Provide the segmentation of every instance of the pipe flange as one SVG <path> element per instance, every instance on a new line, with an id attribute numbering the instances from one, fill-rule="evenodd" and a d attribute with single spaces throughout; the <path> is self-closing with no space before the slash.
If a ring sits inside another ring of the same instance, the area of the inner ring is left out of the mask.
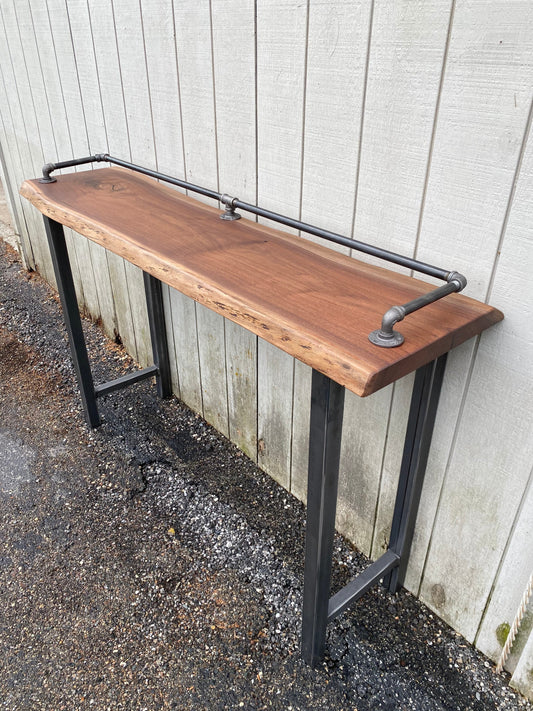
<path id="1" fill-rule="evenodd" d="M 225 212 L 220 215 L 220 219 L 229 221 L 233 221 L 241 219 L 241 215 L 235 212 L 234 202 L 238 199 L 227 194 L 223 194 L 220 196 L 220 200 L 225 206 Z"/>
<path id="2" fill-rule="evenodd" d="M 386 332 L 381 329 L 377 329 L 369 334 L 368 339 L 375 345 L 381 347 L 390 348 L 399 346 L 404 343 L 404 338 L 402 334 L 396 331 Z"/>
<path id="3" fill-rule="evenodd" d="M 41 178 L 39 178 L 38 182 L 43 183 L 50 183 L 57 182 L 56 178 L 51 176 L 51 173 L 56 167 L 54 163 L 48 163 L 43 166 L 42 171 L 43 174 Z"/>

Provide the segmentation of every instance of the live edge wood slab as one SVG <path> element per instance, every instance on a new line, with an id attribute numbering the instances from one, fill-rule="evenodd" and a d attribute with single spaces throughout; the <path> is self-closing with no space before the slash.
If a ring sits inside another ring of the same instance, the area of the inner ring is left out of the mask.
<path id="1" fill-rule="evenodd" d="M 20 191 L 40 212 L 121 256 L 158 279 L 258 335 L 362 397 L 368 395 L 442 355 L 502 319 L 501 311 L 460 294 L 452 294 L 406 317 L 400 326 L 406 341 L 397 348 L 379 348 L 368 341 L 368 334 L 380 326 L 383 314 L 393 305 L 403 304 L 430 290 L 435 286 L 378 266 L 367 264 L 300 237 L 290 235 L 246 219 L 230 222 L 219 219 L 221 210 L 185 196 L 149 178 L 118 168 L 106 168 L 56 176 L 57 182 L 44 184 L 32 179 L 24 182 Z"/>

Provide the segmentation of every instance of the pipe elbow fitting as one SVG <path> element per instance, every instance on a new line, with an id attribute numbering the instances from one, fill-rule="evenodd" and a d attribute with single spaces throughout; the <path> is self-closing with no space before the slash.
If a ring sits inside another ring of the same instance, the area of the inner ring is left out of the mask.
<path id="1" fill-rule="evenodd" d="M 389 348 L 399 346 L 404 342 L 404 338 L 402 334 L 393 330 L 396 323 L 404 319 L 406 315 L 406 309 L 402 306 L 397 305 L 390 308 L 383 316 L 381 328 L 376 330 L 369 334 L 368 338 L 372 343 L 381 347 Z"/>
<path id="2" fill-rule="evenodd" d="M 39 180 L 39 182 L 44 183 L 49 183 L 56 182 L 56 178 L 51 176 L 52 171 L 56 169 L 56 165 L 53 163 L 48 163 L 43 166 L 42 171 L 42 176 Z"/>
<path id="3" fill-rule="evenodd" d="M 390 308 L 384 315 L 382 321 L 381 332 L 384 334 L 392 334 L 394 325 L 405 318 L 406 312 L 403 306 L 396 305 Z"/>
<path id="4" fill-rule="evenodd" d="M 467 284 L 467 280 L 465 276 L 455 271 L 453 271 L 448 274 L 447 278 L 447 282 L 457 284 L 458 287 L 457 292 L 461 291 L 465 288 Z"/>

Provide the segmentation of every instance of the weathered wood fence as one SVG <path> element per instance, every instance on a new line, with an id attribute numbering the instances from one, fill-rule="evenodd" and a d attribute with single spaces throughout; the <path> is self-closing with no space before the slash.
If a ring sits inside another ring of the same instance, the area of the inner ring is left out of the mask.
<path id="1" fill-rule="evenodd" d="M 366 241 L 434 263 L 450 265 L 469 277 L 466 293 L 504 310 L 506 321 L 450 354 L 407 582 L 408 588 L 490 657 L 497 659 L 533 566 L 533 138 L 531 130 L 533 81 L 533 4 L 528 0 L 306 0 L 138 0 L 0 0 L 0 142 L 2 167 L 25 261 L 55 283 L 40 218 L 16 193 L 22 179 L 40 174 L 42 163 L 105 151 Z M 272 476 L 302 499 L 305 495 L 310 370 L 264 342 L 170 289 L 165 292 L 175 393 L 233 441 Z M 338 527 L 367 555 L 377 557 L 387 539 L 412 377 L 365 399 L 347 396 Z M 140 271 L 72 232 L 68 237 L 81 302 L 111 336 L 117 334 L 142 365 L 151 359 Z M 519 690 L 533 695 L 533 611 L 529 609 L 507 665 Z"/>

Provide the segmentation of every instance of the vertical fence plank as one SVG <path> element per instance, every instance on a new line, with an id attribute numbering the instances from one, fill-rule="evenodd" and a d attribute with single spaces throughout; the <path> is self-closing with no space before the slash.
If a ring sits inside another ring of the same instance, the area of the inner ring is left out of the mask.
<path id="1" fill-rule="evenodd" d="M 90 47 L 85 47 L 86 57 L 90 50 L 94 51 L 94 73 L 90 57 L 90 75 L 88 81 L 96 80 L 96 84 L 89 85 L 87 101 L 97 105 L 101 104 L 108 152 L 121 157 L 130 158 L 129 136 L 122 90 L 120 68 L 115 35 L 115 25 L 112 6 L 105 0 L 94 0 L 83 8 L 80 1 L 76 7 L 69 10 L 76 52 L 82 41 L 90 42 Z M 135 329 L 129 293 L 129 281 L 124 260 L 109 252 L 107 258 L 112 287 L 119 334 L 127 350 L 138 359 Z M 94 124 L 88 124 L 89 132 L 93 128 Z"/>
<path id="2" fill-rule="evenodd" d="M 307 52 L 307 76 L 305 96 L 305 127 L 303 149 L 301 216 L 303 220 L 349 236 L 352 231 L 354 197 L 357 184 L 361 121 L 364 103 L 368 40 L 372 3 L 355 3 L 350 0 L 334 4 L 310 4 Z M 366 540 L 371 538 L 373 519 L 374 501 L 363 515 L 352 515 L 351 503 L 367 501 L 367 493 L 373 490 L 375 467 L 367 470 L 361 465 L 374 458 L 366 455 L 359 433 L 365 430 L 374 435 L 366 441 L 366 452 L 373 452 L 373 443 L 377 442 L 377 458 L 381 456 L 383 441 L 377 439 L 378 430 L 368 429 L 368 419 L 360 415 L 374 399 L 364 403 L 357 397 L 347 392 L 344 414 L 344 433 L 341 453 L 337 518 L 337 528 L 348 535 L 358 532 L 354 540 L 365 553 L 370 552 Z M 301 364 L 297 364 L 295 372 L 291 486 L 294 492 L 305 492 L 307 476 L 310 375 Z M 348 248 L 328 243 L 330 247 L 348 253 Z"/>
<path id="3" fill-rule="evenodd" d="M 189 181 L 218 188 L 216 125 L 214 97 L 211 16 L 209 0 L 198 2 L 189 1 L 174 5 L 185 156 L 186 176 Z M 197 304 L 196 313 L 203 408 L 204 417 L 222 432 L 228 436 L 228 411 L 223 317 Z"/>
<path id="4" fill-rule="evenodd" d="M 178 75 L 177 71 L 173 8 L 170 0 L 158 4 L 158 11 L 154 12 L 149 1 L 143 0 L 141 4 L 141 12 L 151 108 L 156 163 L 158 171 L 184 178 L 185 174 Z M 164 299 L 172 378 L 174 392 L 188 403 L 187 393 L 181 393 L 179 368 L 181 364 L 177 358 L 177 340 L 179 346 L 189 334 L 182 329 L 178 314 L 173 311 L 173 301 L 187 299 L 168 287 L 163 287 L 163 295 Z M 196 326 L 194 318 L 192 335 L 196 352 L 196 360 L 192 370 L 198 375 L 198 385 L 192 390 L 199 390 L 199 367 L 196 344 Z M 184 376 L 184 383 L 188 379 Z"/>
<path id="5" fill-rule="evenodd" d="M 441 0 L 421 4 L 403 1 L 395 3 L 375 3 L 369 45 L 368 72 L 362 129 L 360 159 L 354 217 L 354 237 L 397 252 L 411 254 L 415 252 L 418 221 L 422 202 L 450 16 L 451 1 Z M 407 378 L 365 403 L 348 398 L 349 420 L 360 423 L 359 435 L 353 441 L 353 457 L 359 457 L 367 466 L 360 473 L 369 520 L 357 537 L 364 550 L 376 558 L 387 544 L 398 476 L 412 380 Z M 356 258 L 382 264 L 379 260 L 353 252 Z M 352 488 L 351 501 L 357 493 Z M 432 27 L 432 33 L 425 31 L 428 26 Z M 377 494 L 377 504 L 371 500 Z M 373 533 L 367 530 L 373 525 Z"/>
<path id="6" fill-rule="evenodd" d="M 109 149 L 107 141 L 107 136 L 98 69 L 92 35 L 92 23 L 87 3 L 80 0 L 64 3 L 59 0 L 48 0 L 50 13 L 54 21 L 54 31 L 60 34 L 63 39 L 55 44 L 60 58 L 68 63 L 69 67 L 62 68 L 62 74 L 67 82 L 69 77 L 73 84 L 77 84 L 82 101 L 83 119 L 87 135 L 88 149 L 90 154 L 107 152 Z M 62 6 L 66 9 L 67 13 L 66 19 L 68 27 L 63 25 L 56 30 L 55 25 L 56 20 L 61 18 Z M 72 59 L 68 59 L 69 51 L 66 35 L 68 31 L 72 47 Z M 69 89 L 75 91 L 74 85 Z M 70 65 L 73 60 L 74 66 Z"/>
<path id="7" fill-rule="evenodd" d="M 223 317 L 213 312 L 200 304 L 196 304 L 199 356 L 202 387 L 203 414 L 205 419 L 224 435 L 229 436 L 227 385 L 225 349 L 225 330 Z"/>
<path id="8" fill-rule="evenodd" d="M 83 114 L 78 94 L 70 93 L 68 104 L 65 97 L 56 54 L 57 47 L 61 53 L 64 43 L 70 43 L 70 38 L 65 32 L 61 32 L 62 19 L 67 16 L 64 4 L 58 13 L 53 11 L 57 9 L 57 2 L 53 0 L 50 4 L 54 20 L 53 27 L 49 14 L 47 3 L 38 3 L 29 8 L 30 12 L 27 19 L 32 24 L 42 77 L 42 93 L 40 102 L 42 106 L 48 105 L 54 146 L 47 148 L 51 153 L 45 153 L 45 162 L 67 159 L 88 154 L 88 146 Z M 74 272 L 79 302 L 82 295 L 84 306 L 95 320 L 101 317 L 97 286 L 92 266 L 91 253 L 88 240 L 76 234 L 71 229 L 65 229 L 65 235 L 73 260 Z M 58 33 L 54 39 L 53 30 Z M 20 7 L 25 7 L 21 2 Z"/>
<path id="9" fill-rule="evenodd" d="M 301 186 L 302 142 L 308 7 L 305 3 L 290 4 L 275 0 L 270 0 L 257 5 L 257 88 L 258 202 L 263 206 L 294 217 L 299 216 Z M 292 425 L 293 359 L 269 346 L 260 339 L 258 345 L 258 461 L 263 468 L 286 487 L 290 487 L 290 473 Z M 271 385 L 275 388 L 280 400 L 268 393 Z"/>
<path id="10" fill-rule="evenodd" d="M 290 489 L 291 426 L 293 391 L 294 361 L 287 354 L 259 338 L 258 348 L 258 464 L 286 489 Z"/>
<path id="11" fill-rule="evenodd" d="M 423 3 L 401 0 L 394 3 L 375 3 L 373 17 L 357 197 L 355 209 L 354 237 L 406 255 L 414 253 L 420 211 L 423 194 L 451 10 L 451 0 L 433 0 Z M 357 254 L 360 258 L 382 264 L 380 260 Z M 391 264 L 387 268 L 404 269 Z"/>
<path id="12" fill-rule="evenodd" d="M 4 175 L 5 185 L 10 187 L 13 198 L 12 205 L 16 213 L 16 222 L 20 236 L 23 262 L 26 268 L 30 269 L 35 267 L 35 263 L 30 236 L 27 223 L 25 207 L 17 189 L 19 183 L 22 179 L 22 168 L 21 168 L 19 147 L 15 137 L 9 100 L 5 86 L 2 68 L 4 58 L 0 51 L 0 100 L 5 109 L 1 112 L 0 131 L 0 143 L 2 147 L 5 164 L 4 169 Z M 0 22 L 0 47 L 2 44 L 2 26 Z"/>
<path id="13" fill-rule="evenodd" d="M 531 144 L 520 161 L 525 133 L 530 132 L 533 52 L 533 8 L 493 4 L 489 13 L 468 6 L 456 12 L 450 54 L 453 59 L 443 91 L 443 136 L 435 146 L 434 161 L 441 170 L 453 157 L 450 130 L 455 136 L 460 125 L 461 144 L 454 149 L 460 166 L 455 169 L 453 182 L 439 173 L 439 192 L 428 189 L 427 222 L 439 233 L 436 214 L 442 214 L 444 200 L 447 205 L 447 220 L 458 224 L 457 238 L 462 240 L 459 260 L 471 261 L 473 295 L 487 294 L 492 302 L 503 309 L 506 317 L 502 325 L 481 336 L 463 409 L 461 420 L 449 457 L 421 589 L 422 597 L 470 640 L 474 639 L 529 475 L 533 454 L 529 426 L 523 414 L 532 398 L 531 374 L 519 364 L 531 361 L 533 342 L 520 328 L 531 309 L 532 287 L 526 264 L 531 262 L 531 242 L 525 239 L 524 209 L 531 209 Z M 458 93 L 469 99 L 458 107 Z M 451 537 L 463 544 L 450 547 Z M 506 423 L 504 436 L 500 436 L 501 423 Z"/>
<path id="14" fill-rule="evenodd" d="M 134 163 L 151 166 L 156 164 L 150 99 L 149 92 L 140 4 L 125 0 L 112 0 L 117 52 L 129 145 L 129 155 Z M 152 362 L 152 351 L 142 272 L 139 268 L 125 262 L 130 303 L 132 310 L 138 361 L 143 366 Z"/>
<path id="15" fill-rule="evenodd" d="M 5 2 L 0 7 L 3 52 L 5 60 L 1 66 L 6 91 L 10 97 L 9 110 L 12 120 L 11 124 L 12 134 L 19 150 L 21 174 L 19 178 L 20 182 L 29 176 L 37 175 L 44 161 L 31 90 L 29 77 L 20 40 L 17 18 L 12 3 Z M 55 277 L 41 219 L 37 212 L 29 206 L 25 207 L 25 214 L 34 260 L 34 265 L 51 284 L 55 287 Z"/>
<path id="16" fill-rule="evenodd" d="M 292 493 L 305 503 L 307 500 L 307 480 L 309 456 L 309 439 L 312 369 L 300 361 L 294 360 L 294 372 L 293 399 L 292 446 L 290 488 Z M 347 431 L 344 424 L 343 432 Z"/>
<path id="17" fill-rule="evenodd" d="M 417 255 L 421 260 L 446 263 L 468 275 L 467 294 L 483 299 L 491 277 L 519 153 L 531 92 L 531 34 L 532 8 L 522 4 L 512 5 L 496 2 L 486 6 L 458 4 L 454 16 L 420 234 Z M 406 585 L 417 594 L 419 589 L 437 509 L 456 436 L 463 428 L 462 409 L 476 344 L 470 343 L 453 352 L 449 360 L 412 550 Z"/>
<path id="18" fill-rule="evenodd" d="M 257 461 L 257 337 L 236 324 L 226 320 L 225 324 L 226 346 L 226 358 L 228 398 L 229 438 L 254 461 Z"/>
<path id="19" fill-rule="evenodd" d="M 194 301 L 185 297 L 174 289 L 170 289 L 169 294 L 173 326 L 175 355 L 177 364 L 180 389 L 180 398 L 192 409 L 199 413 L 203 413 L 203 408 L 196 322 L 196 310 Z"/>
<path id="20" fill-rule="evenodd" d="M 304 134 L 301 209 L 302 220 L 350 237 L 352 229 L 354 196 L 356 192 L 361 122 L 364 102 L 366 68 L 371 4 L 345 0 L 332 4 L 310 4 L 307 50 L 307 75 L 305 97 L 305 130 Z M 320 243 L 347 253 L 348 248 L 316 238 Z"/>
<path id="21" fill-rule="evenodd" d="M 18 214 L 15 210 L 15 203 L 12 191 L 12 187 L 7 178 L 7 171 L 11 161 L 7 162 L 3 145 L 5 138 L 5 132 L 1 113 L 0 116 L 0 184 L 4 190 L 0 202 L 2 217 L 4 217 L 6 210 L 9 216 L 9 221 L 13 230 L 13 234 L 4 233 L 3 239 L 15 249 L 20 252 L 23 259 L 25 258 L 22 250 L 21 237 L 20 239 L 21 230 L 19 226 Z M 0 96 L 0 101 L 2 100 L 2 96 Z"/>
<path id="22" fill-rule="evenodd" d="M 414 379 L 414 375 L 410 374 L 390 388 L 388 395 L 390 403 L 384 443 L 381 459 L 376 463 L 381 475 L 377 477 L 379 490 L 379 495 L 375 512 L 374 528 L 371 546 L 371 558 L 376 559 L 387 550 L 397 488 L 402 453 L 405 437 L 409 407 Z M 387 405 L 386 393 L 381 404 L 385 415 Z M 379 420 L 379 410 L 374 416 Z"/>
<path id="23" fill-rule="evenodd" d="M 367 398 L 362 399 L 350 393 L 346 393 L 345 410 L 339 482 L 337 517 L 336 527 L 352 541 L 366 555 L 371 556 L 377 502 L 379 493 L 380 481 L 379 473 L 381 469 L 388 424 L 387 412 L 390 406 L 392 385 Z M 390 529 L 390 518 L 386 524 Z"/>
<path id="24" fill-rule="evenodd" d="M 520 363 L 529 363 L 529 370 L 531 375 L 533 359 L 533 340 L 531 336 L 524 338 L 523 324 L 533 319 L 533 289 L 531 283 L 531 265 L 533 261 L 533 243 L 531 239 L 531 216 L 533 212 L 533 136 L 530 123 L 528 140 L 521 167 L 493 285 L 490 294 L 490 299 L 501 306 L 506 316 L 501 336 L 505 343 L 499 357 L 511 371 L 512 383 L 516 382 L 515 369 L 519 368 Z M 533 540 L 533 471 L 531 471 L 511 537 L 505 552 L 476 641 L 477 646 L 491 658 L 497 659 L 500 653 L 506 624 L 511 624 L 533 567 L 533 546 L 527 544 Z M 520 635 L 516 640 L 506 668 L 512 672 L 515 668 L 527 636 L 533 624 L 533 614 L 523 621 Z M 528 389 L 532 394 L 531 377 L 525 393 L 518 391 L 518 396 L 527 408 Z M 503 435 L 496 445 L 498 449 L 506 446 Z M 527 472 L 526 458 L 519 455 L 517 465 L 522 460 Z M 513 386 L 507 399 L 513 398 L 516 391 Z M 528 660 L 533 667 L 533 655 Z M 523 421 L 523 415 L 516 414 Z"/>
<path id="25" fill-rule="evenodd" d="M 499 659 L 509 629 L 519 608 L 523 594 L 526 589 L 533 567 L 533 546 L 526 543 L 533 541 L 533 470 L 529 480 L 508 545 L 495 581 L 494 587 L 476 639 L 476 646 L 489 657 L 495 661 Z M 513 673 L 516 669 L 529 637 L 533 635 L 533 614 L 525 614 L 505 665 L 506 670 Z M 533 655 L 528 660 L 533 666 Z"/>
<path id="26" fill-rule="evenodd" d="M 530 635 L 515 669 L 510 683 L 512 687 L 531 700 L 533 697 L 533 634 Z M 528 609 L 531 616 L 531 602 Z"/>
<path id="27" fill-rule="evenodd" d="M 83 126 L 87 136 L 87 149 L 89 154 L 108 152 L 107 137 L 101 98 L 97 65 L 92 38 L 91 23 L 87 4 L 79 1 L 72 3 L 63 3 L 59 0 L 48 0 L 49 11 L 52 19 L 54 35 L 60 37 L 60 41 L 56 42 L 56 53 L 61 67 L 65 96 L 79 92 L 83 117 Z M 123 274 L 118 282 L 112 280 L 111 271 L 109 262 L 113 262 L 118 268 L 121 259 L 107 254 L 105 249 L 99 245 L 89 241 L 90 254 L 93 267 L 93 274 L 97 274 L 98 297 L 103 329 L 113 339 L 119 334 L 124 337 L 124 324 L 129 324 L 129 318 L 124 312 L 116 313 L 114 292 L 122 290 L 124 279 Z M 74 131 L 75 137 L 80 130 L 79 126 Z M 70 35 L 70 47 L 66 36 Z"/>
<path id="28" fill-rule="evenodd" d="M 221 0 L 212 0 L 213 61 L 218 157 L 219 190 L 255 204 L 257 200 L 256 179 L 256 142 L 255 119 L 256 102 L 255 69 L 255 26 L 254 5 L 246 0 L 236 0 L 230 4 Z M 228 407 L 228 436 L 253 459 L 257 460 L 257 337 L 241 327 L 227 320 L 224 324 Z"/>
<path id="29" fill-rule="evenodd" d="M 49 27 L 46 5 L 40 4 L 37 10 L 37 18 L 35 22 L 30 4 L 26 1 L 15 3 L 14 8 L 19 32 L 20 44 L 29 82 L 29 90 L 32 96 L 36 123 L 42 151 L 42 164 L 55 158 L 63 150 L 68 158 L 72 153 L 69 131 L 57 69 L 53 45 L 47 36 L 47 44 L 41 43 L 42 33 L 35 30 L 36 22 Z M 65 234 L 78 301 L 81 307 L 86 307 L 87 301 L 80 266 L 83 256 L 73 231 L 66 229 Z M 48 248 L 45 244 L 42 252 L 48 256 Z M 90 295 L 95 296 L 93 288 Z"/>
<path id="30" fill-rule="evenodd" d="M 40 4 L 34 7 L 33 14 L 37 37 L 42 37 L 41 46 L 51 45 L 54 50 L 54 57 L 50 57 L 50 63 L 54 59 L 59 77 L 60 89 L 63 101 L 72 153 L 74 157 L 91 154 L 87 116 L 83 101 L 82 85 L 77 65 L 83 63 L 85 52 L 75 53 L 67 4 L 61 0 L 47 0 L 46 6 L 48 18 L 44 17 L 44 7 Z M 117 325 L 113 297 L 105 251 L 102 247 L 73 233 L 73 239 L 76 243 L 80 267 L 80 274 L 87 306 L 93 318 L 100 318 L 103 328 L 110 337 L 114 338 Z M 94 152 L 102 152 L 101 147 L 105 145 L 105 131 L 103 137 L 99 142 L 100 150 Z M 91 169 L 87 166 L 82 166 L 84 170 Z"/>

